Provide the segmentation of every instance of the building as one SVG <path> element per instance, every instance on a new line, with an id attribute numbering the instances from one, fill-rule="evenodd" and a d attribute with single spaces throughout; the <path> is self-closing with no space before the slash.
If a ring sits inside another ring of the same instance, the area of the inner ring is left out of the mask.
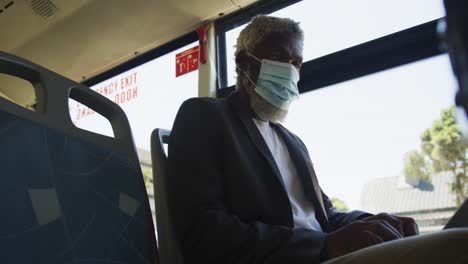
<path id="1" fill-rule="evenodd" d="M 455 212 L 457 208 L 455 195 L 451 189 L 452 175 L 448 173 L 440 173 L 433 176 L 431 183 L 410 177 L 400 176 L 374 179 L 366 184 L 363 189 L 361 199 L 361 205 L 363 210 L 373 213 L 384 212 L 414 218 L 418 224 L 421 233 L 426 233 L 442 229 Z"/>

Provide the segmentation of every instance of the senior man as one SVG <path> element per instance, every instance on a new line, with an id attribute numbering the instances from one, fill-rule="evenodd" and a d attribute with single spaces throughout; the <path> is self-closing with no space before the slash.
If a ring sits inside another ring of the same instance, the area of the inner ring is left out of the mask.
<path id="1" fill-rule="evenodd" d="M 328 260 L 332 263 L 393 263 L 404 260 L 414 263 L 421 261 L 437 261 L 439 255 L 446 261 L 448 255 L 466 249 L 468 240 L 468 232 L 445 232 L 423 239 L 417 235 L 417 227 L 413 219 L 384 214 L 374 215 L 359 211 L 345 213 L 337 211 L 320 188 L 306 147 L 298 137 L 278 123 L 284 119 L 292 102 L 299 96 L 297 86 L 302 59 L 303 32 L 297 23 L 289 19 L 264 16 L 257 16 L 239 35 L 235 57 L 238 75 L 236 91 L 226 99 L 200 98 L 189 99 L 181 106 L 173 127 L 169 145 L 168 180 L 169 209 L 184 258 L 186 263 L 303 263 L 311 264 Z"/>

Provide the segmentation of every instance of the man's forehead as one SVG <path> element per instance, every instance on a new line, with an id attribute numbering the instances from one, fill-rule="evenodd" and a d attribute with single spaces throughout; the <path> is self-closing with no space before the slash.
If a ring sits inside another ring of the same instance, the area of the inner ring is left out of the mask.
<path id="1" fill-rule="evenodd" d="M 283 32 L 272 32 L 268 34 L 256 45 L 255 50 L 262 50 L 266 48 L 272 48 L 276 49 L 280 51 L 287 51 L 291 49 L 294 49 L 302 53 L 303 45 L 303 40 L 297 35 L 291 33 Z"/>

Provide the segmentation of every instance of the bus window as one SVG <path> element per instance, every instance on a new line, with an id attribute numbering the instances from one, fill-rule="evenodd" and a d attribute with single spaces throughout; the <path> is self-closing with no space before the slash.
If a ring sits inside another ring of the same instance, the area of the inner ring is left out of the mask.
<path id="1" fill-rule="evenodd" d="M 369 0 L 347 1 L 334 1 L 302 1 L 270 14 L 275 16 L 291 18 L 301 23 L 304 33 L 304 62 L 313 59 L 387 35 L 442 17 L 445 14 L 441 0 L 424 0 L 408 1 L 402 0 L 381 2 Z M 228 86 L 235 85 L 235 71 L 234 54 L 237 37 L 245 25 L 243 25 L 226 32 L 227 76 Z"/>
<path id="2" fill-rule="evenodd" d="M 91 86 L 92 89 L 105 96 L 119 105 L 120 105 L 127 115 L 130 123 L 137 148 L 150 152 L 150 139 L 151 133 L 154 128 L 171 128 L 174 119 L 178 109 L 183 101 L 191 97 L 196 97 L 198 93 L 198 72 L 194 71 L 178 77 L 176 77 L 176 54 L 196 46 L 196 43 L 192 43 L 141 65 L 129 70 L 109 79 Z M 86 108 L 81 107 L 77 104 L 70 104 L 72 120 L 78 127 L 109 136 L 112 132 L 110 126 L 106 126 L 93 112 Z"/>
<path id="3" fill-rule="evenodd" d="M 70 98 L 68 102 L 69 102 L 70 117 L 74 125 L 82 129 L 86 130 L 103 135 L 109 136 L 110 137 L 114 137 L 111 125 L 109 121 L 104 117 L 91 109 L 80 103 Z M 80 121 L 83 117 L 87 116 L 92 117 L 93 124 L 89 125 L 85 122 Z"/>
<path id="4" fill-rule="evenodd" d="M 448 55 L 442 55 L 420 61 L 311 92 L 303 93 L 298 101 L 293 103 L 285 126 L 300 137 L 308 148 L 316 169 L 320 184 L 325 192 L 336 201 L 340 209 L 359 209 L 374 213 L 385 212 L 413 217 L 418 222 L 421 232 L 428 232 L 441 229 L 457 208 L 456 193 L 449 188 L 455 177 L 448 169 L 433 173 L 430 165 L 431 159 L 422 149 L 421 136 L 425 130 L 432 127 L 434 121 L 440 119 L 442 111 L 452 108 L 456 84 L 451 71 Z M 407 154 L 415 151 L 420 154 L 427 165 L 428 178 L 412 173 L 405 173 L 405 167 L 409 166 L 405 161 Z"/>

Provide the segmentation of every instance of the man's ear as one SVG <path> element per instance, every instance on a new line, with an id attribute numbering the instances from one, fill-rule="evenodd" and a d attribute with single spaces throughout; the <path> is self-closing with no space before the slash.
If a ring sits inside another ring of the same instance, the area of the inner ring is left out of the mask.
<path id="1" fill-rule="evenodd" d="M 249 58 L 246 52 L 247 51 L 240 51 L 235 58 L 235 61 L 237 65 L 240 69 L 244 71 L 248 71 L 248 64 L 249 66 L 248 60 Z"/>

